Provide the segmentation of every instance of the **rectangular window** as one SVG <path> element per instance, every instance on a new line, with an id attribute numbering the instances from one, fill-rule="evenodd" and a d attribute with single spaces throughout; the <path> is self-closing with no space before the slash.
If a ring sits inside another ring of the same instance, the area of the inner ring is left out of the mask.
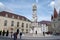
<path id="1" fill-rule="evenodd" d="M 24 29 L 22 29 L 22 32 L 24 32 Z"/>
<path id="2" fill-rule="evenodd" d="M 24 23 L 22 23 L 22 27 L 24 27 Z"/>
<path id="3" fill-rule="evenodd" d="M 7 20 L 4 21 L 4 26 L 7 26 Z"/>
<path id="4" fill-rule="evenodd" d="M 26 28 L 28 28 L 28 24 L 26 24 Z"/>
<path id="5" fill-rule="evenodd" d="M 11 24 L 11 26 L 14 26 L 14 21 L 12 21 Z"/>
<path id="6" fill-rule="evenodd" d="M 6 17 L 8 17 L 8 14 L 6 14 Z"/>
<path id="7" fill-rule="evenodd" d="M 17 27 L 19 27 L 19 22 L 17 22 Z"/>
<path id="8" fill-rule="evenodd" d="M 24 20 L 24 18 L 21 19 Z"/>
<path id="9" fill-rule="evenodd" d="M 28 29 L 26 29 L 26 33 L 28 33 Z"/>
<path id="10" fill-rule="evenodd" d="M 14 16 L 11 17 L 14 18 Z"/>

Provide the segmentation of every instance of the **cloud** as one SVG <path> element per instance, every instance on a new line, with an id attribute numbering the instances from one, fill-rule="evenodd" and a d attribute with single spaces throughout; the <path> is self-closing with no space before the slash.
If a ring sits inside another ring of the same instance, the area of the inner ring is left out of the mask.
<path id="1" fill-rule="evenodd" d="M 53 8 L 55 5 L 55 1 L 51 1 L 49 5 Z"/>
<path id="2" fill-rule="evenodd" d="M 36 3 L 38 3 L 38 0 L 36 0 Z"/>
<path id="3" fill-rule="evenodd" d="M 11 9 L 7 7 L 1 2 L 0 3 L 0 11 L 5 11 L 12 12 L 12 9 Z"/>
<path id="4" fill-rule="evenodd" d="M 0 3 L 0 7 L 3 7 L 4 5 L 1 1 Z"/>
<path id="5" fill-rule="evenodd" d="M 55 3 L 57 11 L 59 11 L 60 9 L 60 0 L 55 0 L 56 4 Z"/>
<path id="6" fill-rule="evenodd" d="M 2 8 L 2 10 L 5 6 L 1 1 L 0 3 L 0 8 Z"/>
<path id="7" fill-rule="evenodd" d="M 0 3 L 0 11 L 3 11 L 5 9 L 5 5 L 1 2 Z"/>
<path id="8" fill-rule="evenodd" d="M 38 19 L 38 21 L 44 20 L 48 20 L 51 21 L 51 17 L 49 16 L 40 16 Z"/>
<path id="9" fill-rule="evenodd" d="M 49 7 L 50 5 L 53 9 L 54 8 L 54 6 L 59 14 L 60 6 L 60 0 L 56 0 L 51 2 L 50 3 Z"/>

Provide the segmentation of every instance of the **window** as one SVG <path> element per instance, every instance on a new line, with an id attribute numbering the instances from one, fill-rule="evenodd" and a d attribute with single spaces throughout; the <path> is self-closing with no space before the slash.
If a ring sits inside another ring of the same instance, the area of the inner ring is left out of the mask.
<path id="1" fill-rule="evenodd" d="M 19 15 L 18 18 L 19 20 Z"/>
<path id="2" fill-rule="evenodd" d="M 21 19 L 24 20 L 24 18 Z"/>
<path id="3" fill-rule="evenodd" d="M 26 33 L 28 33 L 28 29 L 26 29 Z"/>
<path id="4" fill-rule="evenodd" d="M 14 16 L 11 17 L 14 18 Z"/>
<path id="5" fill-rule="evenodd" d="M 17 22 L 17 27 L 19 27 L 19 22 Z"/>
<path id="6" fill-rule="evenodd" d="M 24 27 L 24 23 L 22 23 L 22 27 Z"/>
<path id="7" fill-rule="evenodd" d="M 11 26 L 14 26 L 14 21 L 12 21 L 11 24 Z"/>
<path id="8" fill-rule="evenodd" d="M 8 17 L 8 14 L 6 14 L 6 17 Z"/>
<path id="9" fill-rule="evenodd" d="M 22 33 L 24 30 L 25 29 L 22 29 Z"/>
<path id="10" fill-rule="evenodd" d="M 28 28 L 28 24 L 26 24 L 26 28 Z"/>
<path id="11" fill-rule="evenodd" d="M 31 27 L 31 24 L 29 24 L 29 27 Z"/>
<path id="12" fill-rule="evenodd" d="M 4 26 L 7 26 L 7 20 L 4 21 Z"/>

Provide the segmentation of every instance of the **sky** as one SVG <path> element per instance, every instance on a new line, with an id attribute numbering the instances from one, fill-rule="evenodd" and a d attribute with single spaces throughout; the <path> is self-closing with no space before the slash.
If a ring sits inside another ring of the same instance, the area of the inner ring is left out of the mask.
<path id="1" fill-rule="evenodd" d="M 60 6 L 59 4 L 60 4 L 60 2 L 59 2 L 60 0 L 0 0 L 0 11 L 8 11 L 8 12 L 11 12 L 15 14 L 21 15 L 27 17 L 28 19 L 32 20 L 32 13 L 34 12 L 32 11 L 32 5 L 33 5 L 33 3 L 36 3 L 37 4 L 37 17 L 38 17 L 38 21 L 47 20 L 47 21 L 51 21 L 51 15 L 53 14 L 54 5 L 57 5 L 56 8 L 57 10 L 59 10 L 59 6 Z M 57 3 L 55 4 L 55 2 Z M 58 4 L 58 5 L 57 4 Z"/>
<path id="2" fill-rule="evenodd" d="M 56 4 L 55 3 L 55 8 L 56 8 L 58 13 L 59 13 L 60 7 L 60 0 L 55 0 Z"/>

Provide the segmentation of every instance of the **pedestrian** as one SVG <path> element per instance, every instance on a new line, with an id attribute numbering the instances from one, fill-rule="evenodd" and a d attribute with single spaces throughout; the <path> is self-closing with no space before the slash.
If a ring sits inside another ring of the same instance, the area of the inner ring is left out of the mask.
<path id="1" fill-rule="evenodd" d="M 6 36 L 10 35 L 9 34 L 9 31 L 7 29 Z"/>
<path id="2" fill-rule="evenodd" d="M 37 35 L 37 30 L 36 33 Z"/>
<path id="3" fill-rule="evenodd" d="M 22 32 L 20 32 L 20 40 L 22 36 Z"/>
<path id="4" fill-rule="evenodd" d="M 14 40 L 17 40 L 17 33 L 15 31 L 14 36 Z"/>
<path id="5" fill-rule="evenodd" d="M 45 32 L 43 32 L 43 36 L 45 36 Z"/>

